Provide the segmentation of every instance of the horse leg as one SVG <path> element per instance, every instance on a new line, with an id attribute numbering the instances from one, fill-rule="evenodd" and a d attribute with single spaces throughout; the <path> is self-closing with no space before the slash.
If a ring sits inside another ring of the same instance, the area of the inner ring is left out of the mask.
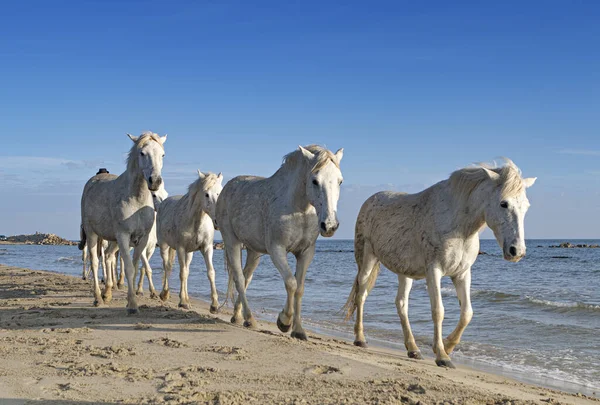
<path id="1" fill-rule="evenodd" d="M 415 359 L 423 359 L 420 351 L 416 344 L 411 328 L 408 317 L 409 294 L 414 280 L 402 275 L 398 275 L 398 291 L 396 299 L 396 305 L 398 314 L 401 322 L 404 338 L 404 342 L 405 346 L 408 351 L 408 357 Z"/>
<path id="2" fill-rule="evenodd" d="M 88 253 L 91 259 L 91 266 L 93 277 L 94 301 L 94 306 L 99 306 L 104 303 L 99 285 L 98 274 L 98 269 L 99 265 L 97 243 L 98 245 L 98 237 L 95 233 L 87 233 L 87 243 Z"/>
<path id="3" fill-rule="evenodd" d="M 471 273 L 470 269 L 461 276 L 451 278 L 455 287 L 459 301 L 461 310 L 460 317 L 458 324 L 454 331 L 450 334 L 444 342 L 444 348 L 447 354 L 449 354 L 453 351 L 455 347 L 460 341 L 462 334 L 471 320 L 473 315 L 473 311 L 471 305 L 470 295 Z"/>
<path id="4" fill-rule="evenodd" d="M 124 270 L 124 260 L 122 257 L 123 254 L 119 251 L 117 251 L 115 258 L 115 270 L 117 266 L 118 263 L 120 265 L 120 269 L 118 278 L 117 287 L 120 290 L 124 288 L 125 271 Z"/>
<path id="5" fill-rule="evenodd" d="M 105 259 L 107 263 L 107 265 L 110 269 L 112 275 L 113 283 L 113 289 L 121 289 L 118 285 L 117 263 L 116 257 L 115 254 L 113 254 L 109 256 L 105 256 L 109 259 Z M 108 249 L 112 247 L 111 246 L 110 243 Z"/>
<path id="6" fill-rule="evenodd" d="M 431 303 L 432 319 L 434 323 L 434 327 L 433 350 L 436 355 L 436 364 L 441 367 L 455 368 L 448 355 L 445 351 L 442 336 L 442 324 L 444 317 L 444 308 L 441 293 L 441 282 L 442 272 L 438 267 L 433 267 L 427 270 L 426 279 L 427 287 Z"/>
<path id="7" fill-rule="evenodd" d="M 213 242 L 207 243 L 206 247 L 201 251 L 203 255 L 207 270 L 207 274 L 210 285 L 211 291 L 211 300 L 210 313 L 214 314 L 218 312 L 219 304 L 218 299 L 218 295 L 216 287 L 215 278 L 215 272 L 212 261 L 213 255 Z"/>
<path id="8" fill-rule="evenodd" d="M 242 244 L 237 240 L 225 244 L 226 251 L 229 270 L 235 284 L 236 289 L 238 293 L 238 299 L 242 305 L 242 312 L 244 320 L 244 327 L 255 328 L 256 326 L 256 322 L 250 310 L 245 290 L 246 283 L 242 269 L 241 258 Z M 231 318 L 232 323 L 237 323 L 235 316 Z"/>
<path id="9" fill-rule="evenodd" d="M 172 268 L 172 262 L 170 257 L 171 255 L 171 251 L 170 247 L 166 244 L 160 244 L 160 253 L 163 264 L 163 271 L 162 290 L 159 296 L 162 301 L 167 301 L 170 297 L 168 280 L 171 274 Z"/>
<path id="10" fill-rule="evenodd" d="M 189 267 L 191 263 L 193 256 L 193 252 L 186 252 L 184 248 L 178 248 L 177 253 L 180 269 L 180 301 L 178 306 L 185 309 L 191 309 L 191 305 L 189 301 L 188 291 L 187 286 L 187 282 L 189 275 Z"/>
<path id="11" fill-rule="evenodd" d="M 125 233 L 119 233 L 117 237 L 118 244 L 121 255 L 124 261 L 125 269 L 125 273 L 128 285 L 127 304 L 127 314 L 138 314 L 138 309 L 137 300 L 134 291 L 134 282 L 133 278 L 134 274 L 134 262 L 129 254 L 128 254 L 130 246 L 130 235 Z M 139 259 L 140 252 L 138 247 L 134 252 L 134 260 Z"/>
<path id="12" fill-rule="evenodd" d="M 357 261 L 358 267 L 358 273 L 356 279 L 357 284 L 358 284 L 355 304 L 356 306 L 356 319 L 354 328 L 355 336 L 354 345 L 365 348 L 367 347 L 367 343 L 364 334 L 363 320 L 364 312 L 364 304 L 369 292 L 369 283 L 373 270 L 378 264 L 378 259 L 373 253 L 369 243 L 364 243 L 362 255 L 362 260 Z"/>
<path id="13" fill-rule="evenodd" d="M 284 308 L 279 314 L 277 320 L 277 325 L 280 330 L 285 333 L 290 329 L 294 312 L 294 302 L 298 284 L 288 264 L 286 250 L 280 246 L 276 246 L 268 250 L 274 264 L 283 278 L 287 294 L 287 299 Z"/>
<path id="14" fill-rule="evenodd" d="M 140 274 L 137 285 L 136 295 L 141 296 L 143 296 L 143 282 L 146 271 L 146 269 L 148 261 L 146 255 L 146 250 L 145 248 L 142 252 L 141 256 L 142 266 L 138 269 L 136 266 L 134 279 L 137 279 L 138 270 Z"/>
<path id="15" fill-rule="evenodd" d="M 87 253 L 87 246 L 84 246 L 84 248 L 82 251 L 82 260 L 83 264 L 82 277 L 83 280 L 87 280 L 87 258 L 88 260 Z"/>
<path id="16" fill-rule="evenodd" d="M 300 254 L 296 256 L 297 263 L 295 277 L 296 275 L 297 288 L 295 294 L 295 303 L 292 333 L 291 334 L 292 337 L 300 340 L 307 340 L 307 336 L 301 324 L 301 307 L 304 289 L 304 285 L 306 272 L 309 265 L 313 259 L 315 251 L 315 245 L 313 245 Z"/>
<path id="17" fill-rule="evenodd" d="M 152 275 L 152 270 L 149 261 L 153 254 L 155 247 L 150 248 L 152 249 L 146 249 L 145 254 L 142 258 L 144 262 L 144 270 L 148 281 L 150 293 L 150 298 L 158 298 L 153 282 Z M 142 280 L 142 278 L 139 279 Z"/>
<path id="18" fill-rule="evenodd" d="M 113 269 L 108 265 L 112 262 L 106 259 L 106 252 L 103 247 L 102 241 L 100 238 L 98 245 L 99 255 L 101 255 L 102 261 L 105 277 L 105 287 L 103 293 L 103 299 L 106 304 L 110 303 L 112 299 L 112 290 L 114 286 Z"/>
<path id="19" fill-rule="evenodd" d="M 260 261 L 260 254 L 254 251 L 247 249 L 247 253 L 246 262 L 243 270 L 243 274 L 245 282 L 244 291 L 246 291 L 253 277 L 253 273 L 257 267 Z M 242 315 L 242 303 L 239 294 L 234 306 L 234 314 L 232 318 L 232 323 L 241 323 Z"/>

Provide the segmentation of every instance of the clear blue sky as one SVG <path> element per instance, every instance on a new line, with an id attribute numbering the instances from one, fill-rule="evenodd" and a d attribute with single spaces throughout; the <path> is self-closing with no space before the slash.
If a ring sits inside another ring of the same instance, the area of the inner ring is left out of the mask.
<path id="1" fill-rule="evenodd" d="M 164 174 L 168 192 L 181 194 L 198 169 L 224 173 L 227 179 L 239 174 L 271 175 L 279 166 L 282 156 L 300 144 L 319 143 L 333 149 L 346 148 L 342 167 L 345 180 L 340 205 L 341 226 L 337 237 L 352 238 L 355 216 L 363 200 L 382 188 L 416 192 L 446 177 L 454 168 L 507 155 L 521 167 L 525 176 L 539 177 L 529 194 L 532 205 L 526 221 L 526 235 L 532 238 L 600 238 L 600 3 L 593 1 L 391 2 L 65 1 L 2 1 L 0 15 L 0 233 L 54 232 L 69 238 L 78 238 L 80 193 L 85 182 L 102 165 L 114 173 L 123 171 L 124 154 L 131 145 L 124 132 L 139 133 L 145 129 L 168 134 Z"/>

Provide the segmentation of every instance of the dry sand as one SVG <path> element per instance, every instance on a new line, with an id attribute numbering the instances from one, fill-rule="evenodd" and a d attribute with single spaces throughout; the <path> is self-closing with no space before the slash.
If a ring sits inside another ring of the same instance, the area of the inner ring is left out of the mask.
<path id="1" fill-rule="evenodd" d="M 90 283 L 73 277 L 0 265 L 0 404 L 101 404 L 118 403 L 167 404 L 240 404 L 244 403 L 311 404 L 390 404 L 394 403 L 421 404 L 600 404 L 599 400 L 546 389 L 462 367 L 452 370 L 437 368 L 431 359 L 423 361 L 411 360 L 400 353 L 378 349 L 359 349 L 350 343 L 309 333 L 310 342 L 299 342 L 279 332 L 273 324 L 261 321 L 256 332 L 229 324 L 229 314 L 210 315 L 206 303 L 195 301 L 193 311 L 178 310 L 176 297 L 165 303 L 145 297 L 140 300 L 140 315 L 126 316 L 124 291 L 115 292 L 113 301 L 109 306 L 93 308 Z"/>

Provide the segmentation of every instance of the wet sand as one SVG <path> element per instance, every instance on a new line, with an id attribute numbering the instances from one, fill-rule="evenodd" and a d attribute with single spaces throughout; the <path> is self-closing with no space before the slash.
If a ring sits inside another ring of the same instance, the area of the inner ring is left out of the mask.
<path id="1" fill-rule="evenodd" d="M 600 400 L 561 392 L 522 383 L 503 377 L 459 366 L 456 370 L 437 368 L 431 359 L 422 361 L 408 359 L 402 353 L 378 348 L 360 349 L 345 341 L 308 332 L 310 342 L 299 342 L 279 332 L 273 323 L 259 321 L 258 330 L 252 331 L 228 323 L 230 312 L 225 309 L 218 315 L 209 314 L 207 303 L 193 301 L 194 310 L 186 311 L 177 308 L 178 296 L 165 303 L 146 296 L 140 299 L 140 315 L 126 316 L 124 291 L 114 291 L 111 304 L 96 309 L 92 306 L 91 283 L 75 277 L 0 265 L 0 404 L 110 404 L 114 403 L 169 404 L 270 404 L 397 404 L 600 404 Z"/>

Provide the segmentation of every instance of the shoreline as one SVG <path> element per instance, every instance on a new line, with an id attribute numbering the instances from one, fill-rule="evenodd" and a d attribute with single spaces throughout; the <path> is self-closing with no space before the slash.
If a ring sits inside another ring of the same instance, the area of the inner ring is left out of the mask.
<path id="1" fill-rule="evenodd" d="M 209 314 L 207 303 L 194 298 L 191 312 L 178 309 L 176 296 L 165 303 L 145 297 L 140 298 L 140 315 L 125 316 L 125 292 L 115 291 L 111 305 L 93 309 L 90 284 L 76 277 L 47 271 L 37 271 L 0 265 L 0 347 L 6 366 L 0 374 L 0 403 L 9 400 L 16 404 L 62 401 L 112 403 L 127 396 L 134 403 L 213 403 L 214 399 L 233 404 L 256 400 L 267 403 L 338 403 L 345 399 L 352 403 L 436 403 L 443 402 L 466 403 L 600 403 L 598 399 L 522 383 L 510 378 L 461 365 L 455 370 L 440 369 L 429 357 L 424 361 L 411 360 L 397 350 L 374 346 L 366 350 L 354 347 L 351 342 L 309 331 L 309 342 L 299 342 L 279 332 L 273 323 L 259 319 L 257 332 L 229 324 L 230 309 L 224 307 L 218 315 Z M 111 390 L 98 390 L 91 384 L 100 378 Z"/>

